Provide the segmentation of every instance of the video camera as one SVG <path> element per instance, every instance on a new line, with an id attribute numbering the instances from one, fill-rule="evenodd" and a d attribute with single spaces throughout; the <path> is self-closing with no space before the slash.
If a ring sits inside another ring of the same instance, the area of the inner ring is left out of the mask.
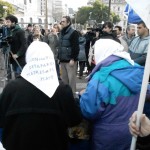
<path id="1" fill-rule="evenodd" d="M 92 28 L 88 28 L 88 30 L 91 30 L 87 32 L 87 34 L 90 38 L 91 36 L 91 39 L 95 37 L 96 36 L 96 32 L 99 32 L 99 37 L 103 35 L 103 31 L 102 24 L 98 24 L 96 27 Z"/>
<path id="2" fill-rule="evenodd" d="M 12 40 L 12 36 L 7 36 L 9 37 L 5 37 L 1 39 L 1 47 L 8 47 L 9 46 L 9 42 L 10 44 Z"/>
<path id="3" fill-rule="evenodd" d="M 10 42 L 12 41 L 12 36 L 8 36 L 8 28 L 6 26 L 2 26 L 0 29 L 0 45 L 1 49 L 3 47 L 8 47 Z"/>

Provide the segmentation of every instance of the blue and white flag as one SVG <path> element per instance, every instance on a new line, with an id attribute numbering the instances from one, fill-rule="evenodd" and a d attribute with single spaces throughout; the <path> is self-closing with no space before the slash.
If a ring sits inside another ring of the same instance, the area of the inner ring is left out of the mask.
<path id="1" fill-rule="evenodd" d="M 137 23 L 142 21 L 142 20 L 136 12 L 135 14 L 135 12 L 128 3 L 125 8 L 125 12 L 124 10 L 125 15 L 127 15 L 128 19 L 128 23 L 137 24 Z"/>
<path id="2" fill-rule="evenodd" d="M 150 0 L 126 0 L 126 1 L 133 9 L 138 15 L 145 23 L 148 28 L 150 29 Z"/>

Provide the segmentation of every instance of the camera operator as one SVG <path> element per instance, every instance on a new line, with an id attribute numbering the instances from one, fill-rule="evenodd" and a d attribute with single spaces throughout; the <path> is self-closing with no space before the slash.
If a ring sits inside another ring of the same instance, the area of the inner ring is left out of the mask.
<path id="1" fill-rule="evenodd" d="M 7 36 L 8 38 L 9 32 L 8 26 L 7 28 L 5 21 L 4 20 L 4 19 L 0 18 L 0 48 L 2 48 L 7 44 L 5 43 Z"/>
<path id="2" fill-rule="evenodd" d="M 119 39 L 118 40 L 116 30 L 113 30 L 113 23 L 109 21 L 108 21 L 104 23 L 102 29 L 103 34 L 102 34 L 100 38 L 104 38 L 116 40 L 114 41 L 121 43 Z"/>
<path id="3" fill-rule="evenodd" d="M 105 22 L 103 25 L 97 26 L 98 27 L 92 30 L 92 35 L 94 35 L 92 41 L 91 39 L 91 43 L 90 47 L 91 45 L 89 52 L 88 58 L 89 66 L 90 66 L 89 68 L 89 72 L 91 72 L 95 66 L 94 53 L 94 48 L 95 50 L 94 46 L 95 42 L 100 39 L 111 39 L 116 41 L 120 43 L 120 41 L 117 37 L 117 34 L 115 30 L 113 30 L 113 23 L 108 21 L 109 22 Z"/>
<path id="4" fill-rule="evenodd" d="M 3 39 L 7 37 L 8 33 L 8 29 L 4 22 L 4 21 L 1 17 L 0 19 L 0 46 L 2 49 L 2 44 L 1 43 Z"/>
<path id="5" fill-rule="evenodd" d="M 10 28 L 10 37 L 8 38 L 8 42 L 10 46 L 10 62 L 12 65 L 14 73 L 15 71 L 15 76 L 18 76 L 20 73 L 25 64 L 25 53 L 27 48 L 27 44 L 25 36 L 25 31 L 18 25 L 18 21 L 17 17 L 16 17 L 12 15 L 8 15 L 5 19 L 6 19 L 6 23 L 8 28 Z"/>
<path id="6" fill-rule="evenodd" d="M 84 36 L 86 40 L 85 48 L 86 58 L 87 59 L 86 62 L 87 70 L 87 74 L 90 74 L 91 70 L 91 65 L 90 65 L 88 60 L 89 58 L 89 54 L 91 43 L 91 42 L 95 36 L 95 34 L 92 30 L 92 28 L 87 28 L 88 31 L 87 32 Z"/>
<path id="7" fill-rule="evenodd" d="M 0 19 L 0 42 L 1 56 L 1 60 L 0 58 L 1 62 L 0 61 L 1 65 L 1 68 L 2 70 L 6 68 L 6 61 L 5 63 L 6 58 L 6 54 L 8 54 L 8 49 L 7 40 L 6 42 L 7 37 L 9 34 L 9 30 L 5 23 L 5 20 L 1 18 Z"/>

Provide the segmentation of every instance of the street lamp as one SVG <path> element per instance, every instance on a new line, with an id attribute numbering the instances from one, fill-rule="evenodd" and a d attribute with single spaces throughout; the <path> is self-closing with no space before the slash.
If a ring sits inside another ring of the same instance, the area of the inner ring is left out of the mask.
<path id="1" fill-rule="evenodd" d="M 89 15 L 89 19 L 90 21 L 91 17 L 92 12 L 90 12 Z"/>
<path id="2" fill-rule="evenodd" d="M 45 29 L 48 29 L 48 13 L 47 4 L 47 0 L 45 0 Z"/>
<path id="3" fill-rule="evenodd" d="M 75 26 L 74 25 L 76 31 L 77 26 L 76 25 L 76 15 L 78 14 L 74 13 L 76 14 L 71 15 L 74 16 L 74 20 Z"/>
<path id="4" fill-rule="evenodd" d="M 111 0 L 109 0 L 109 4 L 108 13 L 108 21 L 110 21 L 110 17 L 111 7 Z"/>
<path id="5" fill-rule="evenodd" d="M 91 18 L 92 12 L 89 12 L 88 25 L 91 26 L 92 22 Z"/>
<path id="6" fill-rule="evenodd" d="M 8 7 L 7 6 L 3 6 L 4 11 L 5 9 L 5 14 L 3 15 L 7 16 L 7 11 Z"/>
<path id="7" fill-rule="evenodd" d="M 77 27 L 76 22 L 76 12 L 75 15 L 75 31 Z"/>

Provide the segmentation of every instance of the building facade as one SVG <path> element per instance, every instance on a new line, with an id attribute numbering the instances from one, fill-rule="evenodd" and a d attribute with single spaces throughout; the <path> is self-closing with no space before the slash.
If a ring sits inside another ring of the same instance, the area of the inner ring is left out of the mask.
<path id="1" fill-rule="evenodd" d="M 20 23 L 22 27 L 27 27 L 25 26 L 29 23 L 35 24 L 37 23 L 42 25 L 43 27 L 45 23 L 46 25 L 46 17 L 47 19 L 48 24 L 50 24 L 54 22 L 53 13 L 53 1 L 55 0 L 9 0 L 5 0 L 13 5 L 16 11 L 15 10 L 15 15 L 18 19 L 19 25 Z M 46 11 L 46 1 L 47 1 L 47 14 Z"/>
<path id="2" fill-rule="evenodd" d="M 53 0 L 53 11 L 52 15 L 53 13 L 53 17 L 55 21 L 56 22 L 60 22 L 60 21 L 62 17 L 63 16 L 68 15 L 68 8 L 66 3 L 62 0 Z"/>

